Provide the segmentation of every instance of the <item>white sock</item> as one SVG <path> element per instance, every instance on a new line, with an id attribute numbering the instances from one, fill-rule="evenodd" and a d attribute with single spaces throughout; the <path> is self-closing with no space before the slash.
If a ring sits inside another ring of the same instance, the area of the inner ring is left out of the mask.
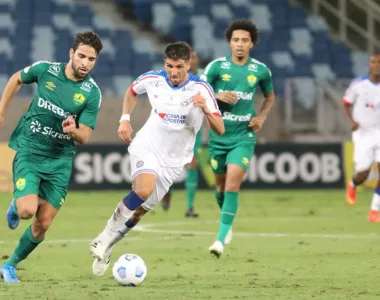
<path id="1" fill-rule="evenodd" d="M 376 193 L 374 193 L 373 196 L 371 204 L 371 210 L 378 211 L 380 210 L 380 195 Z"/>
<path id="2" fill-rule="evenodd" d="M 134 211 L 128 209 L 124 203 L 120 201 L 111 217 L 110 217 L 105 228 L 99 235 L 97 238 L 103 241 L 105 241 L 113 245 L 124 237 L 124 235 L 120 236 L 119 231 L 124 230 L 125 226 L 125 222 L 132 216 Z"/>

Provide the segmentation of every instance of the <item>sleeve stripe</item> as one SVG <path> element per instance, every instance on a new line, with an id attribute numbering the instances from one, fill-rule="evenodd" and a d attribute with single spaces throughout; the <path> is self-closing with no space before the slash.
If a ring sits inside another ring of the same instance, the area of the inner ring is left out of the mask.
<path id="1" fill-rule="evenodd" d="M 208 85 L 202 82 L 198 82 L 195 84 L 203 85 L 201 86 L 205 87 L 208 92 L 214 103 L 215 108 L 218 110 L 219 110 L 218 107 L 215 96 L 214 95 L 212 91 Z"/>
<path id="2" fill-rule="evenodd" d="M 132 88 L 133 87 L 138 84 L 142 81 L 149 78 L 159 78 L 158 76 L 148 75 L 146 76 L 145 76 L 140 79 L 134 83 L 132 84 Z"/>
<path id="3" fill-rule="evenodd" d="M 344 104 L 344 105 L 349 106 L 353 105 L 352 104 L 350 101 L 344 98 L 342 100 Z"/>
<path id="4" fill-rule="evenodd" d="M 129 88 L 133 95 L 136 96 L 137 94 L 133 87 L 133 85 L 131 85 L 130 88 Z"/>

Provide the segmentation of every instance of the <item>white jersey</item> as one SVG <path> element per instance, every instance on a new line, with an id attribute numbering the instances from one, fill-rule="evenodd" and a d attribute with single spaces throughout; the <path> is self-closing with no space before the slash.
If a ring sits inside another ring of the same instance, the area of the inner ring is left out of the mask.
<path id="1" fill-rule="evenodd" d="M 141 151 L 147 150 L 153 152 L 157 159 L 160 165 L 171 167 L 182 167 L 192 160 L 196 134 L 200 129 L 204 118 L 204 114 L 201 108 L 195 108 L 191 101 L 191 97 L 199 93 L 205 98 L 207 105 L 211 113 L 221 116 L 212 87 L 207 83 L 196 76 L 189 73 L 189 78 L 183 85 L 174 88 L 170 83 L 166 71 L 150 71 L 137 78 L 129 89 L 136 95 L 147 93 L 152 108 L 150 116 L 140 131 L 138 131 L 129 148 L 130 153 L 137 156 L 141 155 Z"/>
<path id="2" fill-rule="evenodd" d="M 352 81 L 343 98 L 344 103 L 347 105 L 352 105 L 352 116 L 354 120 L 359 123 L 361 131 L 375 131 L 380 130 L 380 84 L 376 84 L 370 81 L 369 76 L 363 76 Z"/>

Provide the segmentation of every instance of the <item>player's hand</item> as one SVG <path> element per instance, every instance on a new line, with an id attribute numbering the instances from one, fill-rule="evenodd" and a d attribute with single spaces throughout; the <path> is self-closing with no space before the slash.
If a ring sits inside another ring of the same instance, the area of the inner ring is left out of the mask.
<path id="1" fill-rule="evenodd" d="M 119 138 L 123 141 L 129 143 L 132 141 L 132 135 L 133 129 L 129 121 L 127 120 L 123 120 L 125 121 L 121 121 L 119 126 L 118 133 Z"/>
<path id="2" fill-rule="evenodd" d="M 359 123 L 355 122 L 353 122 L 352 125 L 352 131 L 356 131 L 360 126 Z"/>
<path id="3" fill-rule="evenodd" d="M 205 114 L 211 113 L 207 106 L 205 98 L 202 96 L 201 95 L 199 91 L 195 96 L 192 96 L 192 102 L 195 108 L 196 107 L 200 107 Z"/>
<path id="4" fill-rule="evenodd" d="M 70 116 L 62 122 L 62 126 L 63 130 L 64 133 L 68 133 L 73 132 L 76 128 L 76 124 L 74 118 L 71 116 Z"/>
<path id="5" fill-rule="evenodd" d="M 230 104 L 236 104 L 237 102 L 237 93 L 232 91 L 226 91 L 219 93 L 215 94 L 217 99 L 223 102 Z"/>
<path id="6" fill-rule="evenodd" d="M 254 132 L 258 132 L 262 127 L 266 119 L 266 116 L 259 116 L 261 115 L 254 117 L 250 120 L 248 127 L 250 127 Z"/>

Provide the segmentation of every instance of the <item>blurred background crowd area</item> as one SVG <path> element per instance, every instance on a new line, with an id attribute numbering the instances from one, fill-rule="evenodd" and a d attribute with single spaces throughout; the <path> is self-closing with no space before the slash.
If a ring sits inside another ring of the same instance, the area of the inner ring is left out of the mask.
<path id="1" fill-rule="evenodd" d="M 341 111 L 341 99 L 351 79 L 368 74 L 368 54 L 380 50 L 380 1 L 360 0 L 151 0 L 0 0 L 0 85 L 2 90 L 11 74 L 38 60 L 66 61 L 76 32 L 91 30 L 99 34 L 104 46 L 92 75 L 102 90 L 103 100 L 97 128 L 91 142 L 118 143 L 116 132 L 120 115 L 123 95 L 136 76 L 149 70 L 163 68 L 163 50 L 168 42 L 185 40 L 196 50 L 201 60 L 201 68 L 217 57 L 228 55 L 230 51 L 224 36 L 224 30 L 233 19 L 248 18 L 257 24 L 260 30 L 260 42 L 252 51 L 252 56 L 266 64 L 272 70 L 276 99 L 276 104 L 260 135 L 260 142 L 282 141 L 301 142 L 340 142 L 349 138 L 349 128 Z M 25 85 L 9 109 L 5 126 L 0 135 L 0 140 L 6 141 L 20 116 L 27 108 L 35 87 L 31 85 Z M 150 111 L 150 104 L 142 99 L 132 117 L 136 131 L 142 125 Z M 257 106 L 262 102 L 262 96 L 258 91 Z"/>

